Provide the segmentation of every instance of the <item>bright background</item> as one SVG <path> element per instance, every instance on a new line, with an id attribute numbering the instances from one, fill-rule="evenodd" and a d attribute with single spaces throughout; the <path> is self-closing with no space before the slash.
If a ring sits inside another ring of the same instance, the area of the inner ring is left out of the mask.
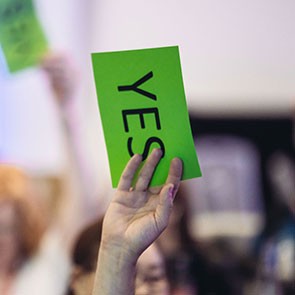
<path id="1" fill-rule="evenodd" d="M 90 56 L 91 52 L 175 45 L 179 45 L 180 49 L 187 100 L 190 112 L 207 116 L 213 115 L 236 116 L 288 117 L 295 97 L 295 0 L 259 0 L 239 1 L 229 0 L 219 1 L 215 0 L 203 1 L 198 0 L 168 1 L 117 0 L 57 1 L 39 0 L 35 3 L 52 50 L 66 52 L 73 60 L 80 72 L 80 87 L 76 97 L 83 131 L 85 152 L 89 157 L 99 186 L 110 186 L 107 158 L 97 105 Z M 40 69 L 29 69 L 10 77 L 2 64 L 0 74 L 0 160 L 5 161 L 12 161 L 24 166 L 32 171 L 46 175 L 58 174 L 63 168 L 65 160 L 65 151 L 60 118 L 45 75 Z"/>

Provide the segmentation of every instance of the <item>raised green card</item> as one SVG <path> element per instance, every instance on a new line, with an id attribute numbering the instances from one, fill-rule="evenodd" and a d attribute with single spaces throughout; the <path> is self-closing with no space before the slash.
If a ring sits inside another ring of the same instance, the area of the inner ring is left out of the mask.
<path id="1" fill-rule="evenodd" d="M 197 157 L 190 125 L 182 77 L 179 51 L 177 46 L 112 52 L 92 53 L 92 60 L 99 107 L 108 155 L 113 187 L 117 187 L 121 174 L 126 164 L 132 155 L 137 153 L 142 154 L 144 161 L 154 148 L 162 148 L 163 156 L 154 174 L 151 182 L 152 186 L 164 184 L 167 176 L 171 160 L 175 157 L 181 158 L 184 164 L 183 179 L 188 179 L 201 176 L 201 173 Z"/>
<path id="2" fill-rule="evenodd" d="M 15 72 L 37 64 L 39 63 L 41 58 L 48 49 L 47 41 L 43 32 L 39 21 L 36 15 L 33 5 L 32 0 L 0 0 L 0 43 L 10 72 Z"/>

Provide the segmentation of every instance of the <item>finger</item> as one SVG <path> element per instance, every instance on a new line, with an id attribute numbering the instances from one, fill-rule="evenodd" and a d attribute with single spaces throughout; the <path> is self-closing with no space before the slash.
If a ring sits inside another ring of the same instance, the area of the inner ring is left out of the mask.
<path id="1" fill-rule="evenodd" d="M 145 163 L 138 176 L 135 188 L 137 189 L 135 190 L 143 190 L 141 191 L 147 190 L 152 177 L 155 169 L 158 163 L 162 156 L 162 152 L 161 149 L 156 148 L 158 149 L 154 149 L 147 159 Z"/>
<path id="2" fill-rule="evenodd" d="M 169 221 L 169 217 L 171 213 L 173 205 L 173 201 L 175 196 L 174 191 L 174 184 L 166 184 L 162 189 L 160 193 L 160 201 L 158 206 L 156 210 L 156 217 L 159 233 L 161 233 L 167 226 Z"/>
<path id="3" fill-rule="evenodd" d="M 171 160 L 169 172 L 166 180 L 166 184 L 173 184 L 174 188 L 173 195 L 174 198 L 178 190 L 182 176 L 183 168 L 183 164 L 180 158 L 175 158 Z"/>
<path id="4" fill-rule="evenodd" d="M 141 155 L 137 154 L 135 154 L 129 161 L 126 166 L 122 174 L 118 185 L 118 189 L 120 190 L 129 191 L 129 190 L 131 187 L 134 176 L 142 160 L 142 159 Z"/>

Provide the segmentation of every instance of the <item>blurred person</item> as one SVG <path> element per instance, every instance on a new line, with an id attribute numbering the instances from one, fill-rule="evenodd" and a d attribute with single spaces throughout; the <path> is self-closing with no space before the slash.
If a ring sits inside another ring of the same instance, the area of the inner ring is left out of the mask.
<path id="1" fill-rule="evenodd" d="M 202 179 L 195 179 L 188 182 L 187 189 L 190 216 L 188 224 L 188 231 L 196 244 L 198 252 L 208 268 L 208 272 L 212 274 L 215 278 L 219 277 L 231 291 L 225 292 L 225 294 L 241 294 L 245 283 L 255 277 L 255 262 L 252 256 L 252 244 L 263 228 L 265 220 L 265 214 L 262 193 L 260 154 L 257 146 L 250 139 L 230 134 L 209 134 L 198 137 L 198 153 L 200 157 L 203 175 Z"/>
<path id="2" fill-rule="evenodd" d="M 102 218 L 87 226 L 79 235 L 73 250 L 72 258 L 73 268 L 67 295 L 86 295 L 91 294 L 93 287 L 98 254 L 101 240 L 101 235 L 103 223 L 103 218 Z M 154 243 L 145 250 L 138 260 L 136 267 L 135 294 L 159 294 L 163 295 L 168 294 L 169 288 L 162 254 Z"/>
<path id="3" fill-rule="evenodd" d="M 276 147 L 269 156 L 266 161 L 266 178 L 269 185 L 269 193 L 271 200 L 268 220 L 263 230 L 256 240 L 254 252 L 253 256 L 257 261 L 256 277 L 254 281 L 245 291 L 245 295 L 260 294 L 265 291 L 269 294 L 280 294 L 287 295 L 295 294 L 295 180 L 295 159 L 294 128 L 290 136 L 289 143 L 283 147 Z"/>
<path id="4" fill-rule="evenodd" d="M 256 282 L 252 286 L 248 294 L 252 294 L 253 290 L 258 294 L 264 290 L 269 290 L 270 294 L 281 294 L 285 295 L 294 294 L 295 270 L 295 181 L 295 164 L 293 152 L 281 151 L 275 151 L 268 160 L 267 175 L 270 182 L 271 192 L 274 198 L 274 202 L 272 206 L 271 215 L 271 219 L 257 240 L 257 248 L 256 252 L 258 263 Z"/>
<path id="5" fill-rule="evenodd" d="M 171 287 L 171 293 L 177 295 L 177 294 L 188 295 L 197 294 L 197 280 L 195 268 L 196 254 L 193 242 L 187 230 L 187 217 L 188 219 L 187 203 L 183 184 L 181 184 L 175 200 L 174 204 L 167 228 L 161 235 L 157 241 L 158 244 L 161 250 L 164 254 L 168 276 Z"/>
<path id="6" fill-rule="evenodd" d="M 0 295 L 26 295 L 53 294 L 60 295 L 64 294 L 68 275 L 69 267 L 68 259 L 63 246 L 57 238 L 56 232 L 52 227 L 50 231 L 48 225 L 49 218 L 46 209 L 35 194 L 29 177 L 20 168 L 5 164 L 0 164 Z"/>
<path id="7" fill-rule="evenodd" d="M 95 272 L 99 247 L 101 239 L 102 223 L 102 217 L 96 221 L 88 225 L 81 231 L 77 237 L 73 247 L 71 258 L 72 267 L 67 294 L 68 295 L 91 294 L 93 288 Z"/>
<path id="8" fill-rule="evenodd" d="M 108 188 L 105 182 L 102 181 L 103 177 L 102 168 L 100 171 L 99 180 L 95 170 L 95 166 L 90 156 L 87 144 L 87 135 L 85 123 L 85 116 L 83 117 L 81 111 L 81 107 L 79 104 L 78 97 L 80 89 L 79 77 L 80 73 L 73 58 L 69 54 L 60 52 L 49 52 L 42 58 L 41 66 L 46 75 L 50 86 L 54 95 L 56 105 L 58 109 L 63 129 L 63 134 L 66 141 L 66 147 L 68 152 L 70 165 L 70 177 L 74 178 L 75 187 L 78 197 L 78 201 L 81 213 L 80 224 L 87 224 L 105 212 L 109 198 Z M 100 159 L 100 169 L 103 165 L 103 159 Z M 107 197 L 98 199 L 102 194 Z M 103 183 L 103 185 L 98 184 Z"/>
<path id="9" fill-rule="evenodd" d="M 83 196 L 87 197 L 94 186 L 91 181 L 92 173 L 87 174 L 82 156 L 84 152 L 78 145 L 83 139 L 74 136 L 70 138 L 77 138 L 78 144 L 68 144 L 72 147 L 68 151 L 74 150 L 77 154 L 76 159 L 82 159 L 78 169 L 72 169 L 68 156 L 71 153 L 63 152 L 65 147 L 59 122 L 63 115 L 56 112 L 52 97 L 61 104 L 69 106 L 77 95 L 78 87 L 78 71 L 75 67 L 74 59 L 67 53 L 53 52 L 47 52 L 40 64 L 42 71 L 38 68 L 31 69 L 14 76 L 8 76 L 3 79 L 5 88 L 0 90 L 4 97 L 1 96 L 1 122 L 5 130 L 3 139 L 0 143 L 0 160 L 12 163 L 17 163 L 34 173 L 33 178 L 34 185 L 40 189 L 40 198 L 46 198 L 46 206 L 50 207 L 49 218 L 52 225 L 57 221 L 54 227 L 66 228 L 67 239 L 66 244 L 70 248 L 71 237 L 77 233 L 77 229 L 83 224 L 81 210 L 83 204 L 78 197 L 80 190 L 80 183 L 86 183 L 83 189 Z M 32 77 L 30 83 L 26 83 L 27 76 Z M 71 122 L 71 125 L 79 126 L 79 122 Z M 81 174 L 74 175 L 73 171 L 81 171 Z M 30 90 L 21 93 L 22 88 Z M 67 126 L 64 130 L 71 130 Z"/>
<path id="10" fill-rule="evenodd" d="M 168 276 L 171 287 L 172 295 L 192 295 L 196 294 L 200 295 L 215 294 L 235 294 L 233 288 L 231 288 L 231 278 L 226 276 L 223 270 L 208 259 L 207 255 L 210 255 L 208 250 L 200 241 L 194 240 L 189 231 L 189 220 L 190 216 L 188 198 L 188 193 L 186 187 L 188 183 L 184 181 L 180 186 L 176 197 L 172 211 L 167 228 L 161 235 L 157 241 L 161 250 L 164 254 L 167 267 Z"/>

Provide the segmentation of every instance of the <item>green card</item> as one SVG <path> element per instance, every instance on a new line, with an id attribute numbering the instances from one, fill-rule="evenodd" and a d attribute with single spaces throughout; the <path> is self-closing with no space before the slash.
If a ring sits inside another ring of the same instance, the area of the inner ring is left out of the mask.
<path id="1" fill-rule="evenodd" d="M 144 161 L 153 148 L 162 148 L 164 155 L 156 170 L 151 183 L 153 186 L 165 183 L 171 160 L 175 157 L 180 157 L 184 163 L 183 180 L 201 176 L 200 169 L 193 140 L 185 98 L 178 46 L 114 52 L 92 53 L 92 61 L 99 106 L 108 155 L 113 187 L 117 187 L 122 172 L 126 164 L 132 155 L 138 153 L 143 155 Z"/>
<path id="2" fill-rule="evenodd" d="M 35 13 L 32 0 L 0 0 L 0 43 L 4 53 L 8 67 L 10 72 L 15 72 L 26 68 L 38 64 L 41 58 L 47 50 L 48 47 L 47 42 L 39 21 Z"/>

